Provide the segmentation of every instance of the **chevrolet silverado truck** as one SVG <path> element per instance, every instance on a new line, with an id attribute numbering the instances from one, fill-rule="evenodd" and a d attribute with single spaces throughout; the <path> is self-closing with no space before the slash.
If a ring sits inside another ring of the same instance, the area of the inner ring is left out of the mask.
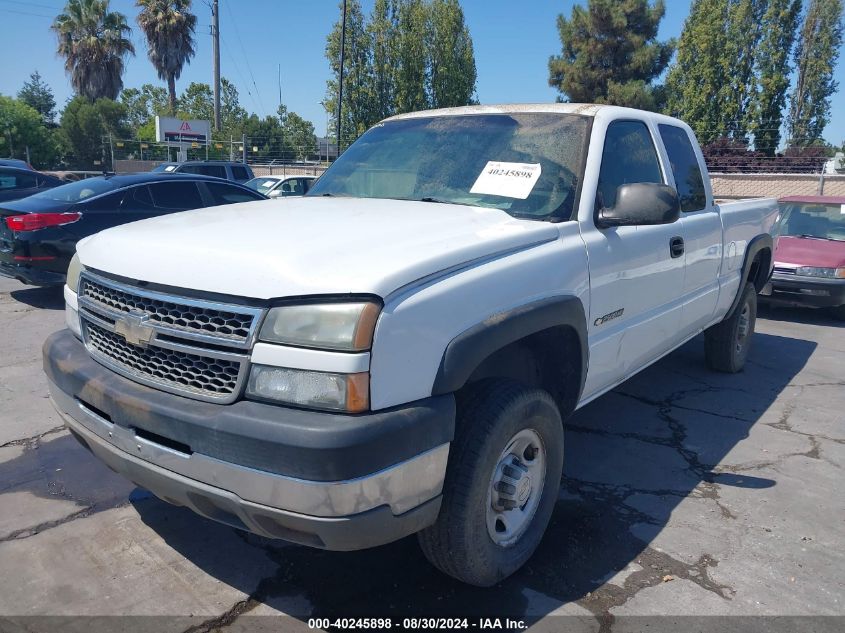
<path id="1" fill-rule="evenodd" d="M 469 107 L 398 115 L 374 126 L 344 152 L 303 198 L 228 206 L 187 212 L 111 228 L 80 242 L 65 287 L 67 329 L 46 340 L 43 359 L 52 399 L 74 436 L 111 468 L 164 500 L 242 530 L 329 550 L 362 550 L 416 533 L 425 556 L 442 571 L 469 584 L 488 587 L 518 570 L 538 547 L 557 499 L 563 463 L 564 422 L 570 414 L 704 331 L 704 359 L 715 371 L 738 372 L 747 358 L 755 323 L 757 294 L 770 278 L 777 203 L 766 199 L 715 205 L 702 153 L 690 128 L 679 120 L 652 113 L 601 105 L 549 104 Z"/>

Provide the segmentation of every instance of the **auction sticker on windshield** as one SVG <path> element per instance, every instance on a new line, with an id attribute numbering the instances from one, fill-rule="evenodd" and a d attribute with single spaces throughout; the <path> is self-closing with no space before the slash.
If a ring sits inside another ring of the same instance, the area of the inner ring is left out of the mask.
<path id="1" fill-rule="evenodd" d="M 486 165 L 470 190 L 470 193 L 494 195 L 524 200 L 529 196 L 541 173 L 541 165 L 493 161 L 488 161 Z"/>

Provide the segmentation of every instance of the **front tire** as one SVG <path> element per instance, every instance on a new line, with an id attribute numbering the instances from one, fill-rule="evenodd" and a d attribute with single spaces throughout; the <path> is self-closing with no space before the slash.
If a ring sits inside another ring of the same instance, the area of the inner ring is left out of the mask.
<path id="1" fill-rule="evenodd" d="M 470 386 L 465 393 L 459 394 L 456 436 L 451 448 L 440 513 L 436 523 L 418 534 L 419 543 L 427 559 L 441 571 L 463 582 L 482 587 L 491 586 L 515 572 L 531 557 L 545 532 L 558 496 L 563 460 L 563 426 L 557 406 L 547 392 L 526 387 L 512 380 L 490 379 Z"/>
<path id="2" fill-rule="evenodd" d="M 710 327 L 705 332 L 705 357 L 707 365 L 712 370 L 729 373 L 736 373 L 742 370 L 747 359 L 753 336 L 757 312 L 757 300 L 756 287 L 749 282 L 745 287 L 739 303 L 731 316 L 720 323 Z"/>

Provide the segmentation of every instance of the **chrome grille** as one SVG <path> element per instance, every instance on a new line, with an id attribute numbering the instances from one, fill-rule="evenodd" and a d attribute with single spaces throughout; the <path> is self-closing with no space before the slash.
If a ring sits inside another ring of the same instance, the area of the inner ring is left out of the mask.
<path id="1" fill-rule="evenodd" d="M 192 299 L 153 291 L 112 281 L 85 271 L 80 279 L 78 300 L 83 339 L 91 356 L 114 371 L 138 382 L 166 391 L 198 399 L 221 403 L 231 402 L 239 397 L 249 371 L 249 350 L 253 343 L 263 312 L 260 308 Z"/>
<path id="2" fill-rule="evenodd" d="M 148 295 L 144 295 L 99 283 L 89 278 L 82 278 L 80 290 L 82 296 L 110 311 L 124 312 L 139 311 L 145 313 L 150 321 L 171 328 L 244 342 L 250 338 L 255 313 L 242 313 L 197 305 L 190 305 L 172 300 L 165 300 Z"/>
<path id="3" fill-rule="evenodd" d="M 145 348 L 129 344 L 124 338 L 89 321 L 87 325 L 88 341 L 90 348 L 114 361 L 131 372 L 155 382 L 178 389 L 204 395 L 214 395 L 225 398 L 231 396 L 238 388 L 241 364 L 237 362 L 151 346 Z"/>

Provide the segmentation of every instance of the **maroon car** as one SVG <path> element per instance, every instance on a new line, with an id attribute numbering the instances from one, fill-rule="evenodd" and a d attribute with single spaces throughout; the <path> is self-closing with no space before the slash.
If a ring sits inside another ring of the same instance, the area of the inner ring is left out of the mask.
<path id="1" fill-rule="evenodd" d="M 830 308 L 839 319 L 845 320 L 845 196 L 791 196 L 780 199 L 780 215 L 775 243 L 775 263 L 770 285 L 762 293 L 771 303 Z"/>

